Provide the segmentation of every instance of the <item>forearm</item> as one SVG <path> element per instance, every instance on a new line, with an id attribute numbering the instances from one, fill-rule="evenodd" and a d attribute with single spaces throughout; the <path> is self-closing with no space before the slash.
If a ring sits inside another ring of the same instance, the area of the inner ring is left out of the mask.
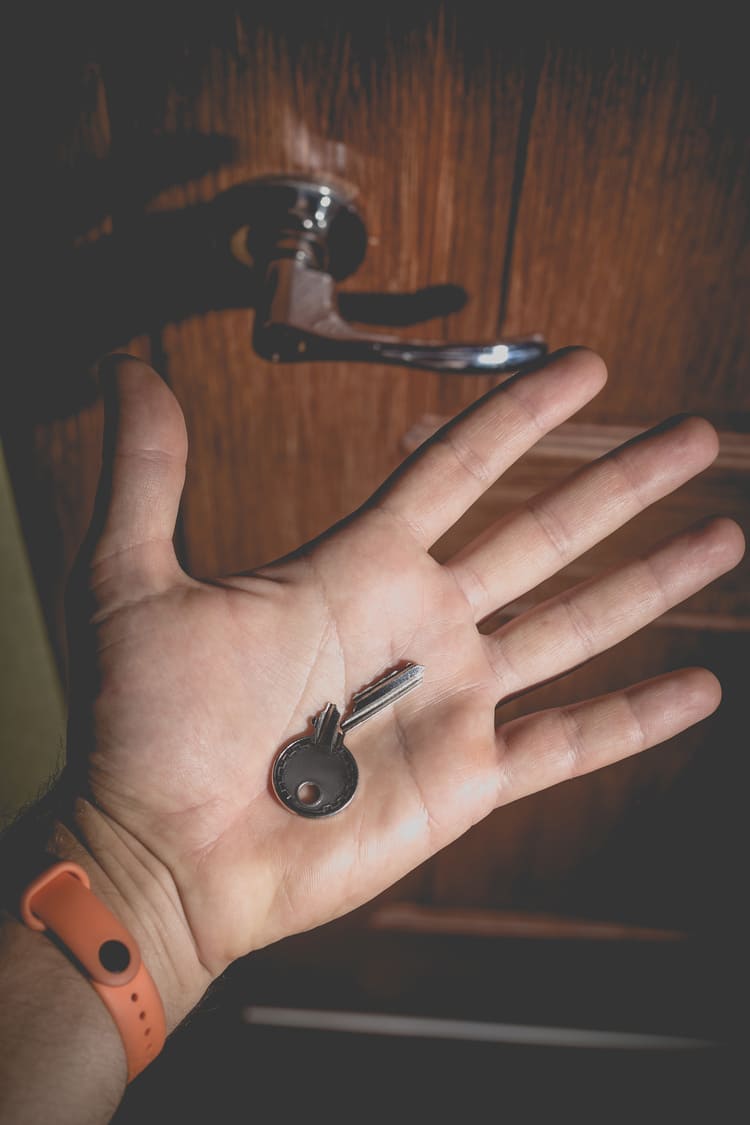
<path id="1" fill-rule="evenodd" d="M 97 994 L 66 955 L 43 935 L 29 930 L 7 914 L 0 923 L 0 1122 L 4 1125 L 38 1125 L 42 1122 L 54 1122 L 58 1125 L 99 1125 L 110 1120 L 124 1092 L 126 1081 L 125 1055 L 116 1026 Z"/>
<path id="2" fill-rule="evenodd" d="M 119 1033 L 109 1012 L 84 975 L 50 935 L 29 930 L 16 917 L 20 881 L 57 860 L 71 860 L 86 869 L 93 890 L 132 934 L 163 1001 L 169 1033 L 198 1001 L 212 978 L 199 963 L 179 898 L 169 876 L 140 845 L 85 801 L 67 802 L 53 793 L 0 843 L 0 863 L 13 877 L 3 879 L 2 914 L 0 918 L 0 1123 L 108 1122 L 118 1104 L 126 1085 L 126 1059 Z"/>

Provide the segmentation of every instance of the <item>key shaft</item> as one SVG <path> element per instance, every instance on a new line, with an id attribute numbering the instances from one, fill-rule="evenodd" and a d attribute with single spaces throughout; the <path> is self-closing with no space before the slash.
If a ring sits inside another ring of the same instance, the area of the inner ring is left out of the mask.
<path id="1" fill-rule="evenodd" d="M 394 671 L 357 693 L 353 697 L 353 706 L 350 715 L 340 722 L 340 731 L 344 734 L 378 713 L 421 684 L 425 667 L 417 664 L 410 664 L 406 668 Z"/>

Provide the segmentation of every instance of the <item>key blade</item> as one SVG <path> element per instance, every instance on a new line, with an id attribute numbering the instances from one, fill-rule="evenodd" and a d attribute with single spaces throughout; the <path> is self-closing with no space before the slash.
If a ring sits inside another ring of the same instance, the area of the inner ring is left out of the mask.
<path id="1" fill-rule="evenodd" d="M 424 666 L 409 663 L 405 668 L 396 670 L 379 679 L 369 686 L 354 694 L 353 699 L 353 710 L 357 711 L 368 704 L 371 698 L 390 698 L 390 693 L 407 691 L 421 683 L 424 672 Z M 398 698 L 394 693 L 393 698 Z"/>
<path id="2" fill-rule="evenodd" d="M 344 734 L 376 714 L 422 683 L 424 672 L 424 666 L 412 664 L 405 668 L 391 673 L 354 695 L 352 713 L 340 723 L 340 729 Z"/>

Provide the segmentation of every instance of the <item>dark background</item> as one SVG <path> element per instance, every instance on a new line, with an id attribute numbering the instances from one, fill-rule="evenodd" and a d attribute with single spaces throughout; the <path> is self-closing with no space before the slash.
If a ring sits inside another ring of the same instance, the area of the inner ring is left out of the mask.
<path id="1" fill-rule="evenodd" d="M 412 428 L 454 413 L 493 384 L 489 375 L 467 379 L 355 365 L 269 365 L 254 356 L 249 338 L 259 281 L 216 245 L 216 200 L 233 185 L 267 172 L 334 173 L 357 184 L 371 241 L 364 266 L 343 286 L 342 311 L 362 323 L 389 320 L 401 334 L 451 340 L 542 330 L 553 347 L 582 342 L 600 349 L 610 368 L 610 386 L 562 435 L 562 447 L 531 458 L 491 492 L 441 549 L 448 553 L 505 508 L 629 433 L 682 409 L 706 414 L 723 433 L 719 466 L 561 577 L 566 585 L 711 511 L 726 511 L 748 527 L 749 422 L 748 71 L 741 25 L 718 6 L 691 16 L 661 9 L 590 13 L 539 5 L 386 4 L 375 7 L 219 4 L 188 14 L 181 7 L 68 6 L 15 13 L 6 38 L 8 329 L 2 435 L 34 574 L 63 677 L 65 642 L 61 605 L 65 577 L 88 519 L 97 473 L 101 418 L 94 366 L 102 353 L 123 347 L 152 361 L 174 389 L 187 415 L 192 454 L 177 543 L 190 572 L 207 575 L 256 565 L 291 548 L 352 509 L 406 453 Z M 578 1112 L 631 1105 L 641 1120 L 671 1120 L 712 1104 L 713 1120 L 732 1120 L 716 1106 L 738 1075 L 744 1040 L 747 853 L 744 776 L 748 603 L 745 566 L 652 628 L 570 676 L 504 708 L 502 716 L 597 692 L 682 664 L 703 663 L 721 676 L 726 699 L 716 717 L 657 751 L 500 811 L 367 909 L 313 935 L 294 938 L 236 964 L 127 1097 L 118 1121 L 254 1117 L 256 1099 L 274 1099 L 282 1119 L 370 1105 L 379 1095 L 406 1114 L 404 1083 L 419 1113 L 444 1111 L 452 1098 L 475 1117 L 484 1096 L 539 1112 L 551 1101 Z M 246 1003 L 432 1014 L 511 1023 L 659 1031 L 714 1039 L 725 1046 L 708 1053 L 588 1052 L 378 1039 L 250 1028 L 239 1017 Z M 380 303 L 371 294 L 416 294 L 419 299 Z M 586 930 L 591 919 L 616 929 Z"/>

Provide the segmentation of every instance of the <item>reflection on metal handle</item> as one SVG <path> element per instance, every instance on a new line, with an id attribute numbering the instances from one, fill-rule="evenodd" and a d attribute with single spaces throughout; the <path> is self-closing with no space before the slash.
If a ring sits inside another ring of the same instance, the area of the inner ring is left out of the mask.
<path id="1" fill-rule="evenodd" d="M 269 263 L 266 278 L 268 300 L 258 308 L 254 337 L 255 348 L 260 354 L 273 361 L 318 360 L 368 361 L 459 373 L 469 373 L 512 370 L 536 360 L 545 354 L 546 346 L 540 337 L 483 344 L 444 345 L 421 341 L 407 342 L 396 336 L 360 333 L 341 317 L 336 307 L 333 277 L 301 261 L 282 259 Z"/>
<path id="2" fill-rule="evenodd" d="M 367 243 L 366 227 L 353 204 L 354 192 L 346 186 L 269 176 L 231 191 L 234 220 L 229 236 L 235 258 L 265 273 L 257 305 L 253 341 L 258 354 L 279 363 L 316 360 L 365 361 L 456 373 L 484 373 L 516 370 L 540 359 L 547 351 L 542 336 L 486 342 L 443 345 L 427 341 L 406 342 L 397 336 L 359 332 L 339 314 L 334 283 L 354 272 L 363 260 Z"/>

